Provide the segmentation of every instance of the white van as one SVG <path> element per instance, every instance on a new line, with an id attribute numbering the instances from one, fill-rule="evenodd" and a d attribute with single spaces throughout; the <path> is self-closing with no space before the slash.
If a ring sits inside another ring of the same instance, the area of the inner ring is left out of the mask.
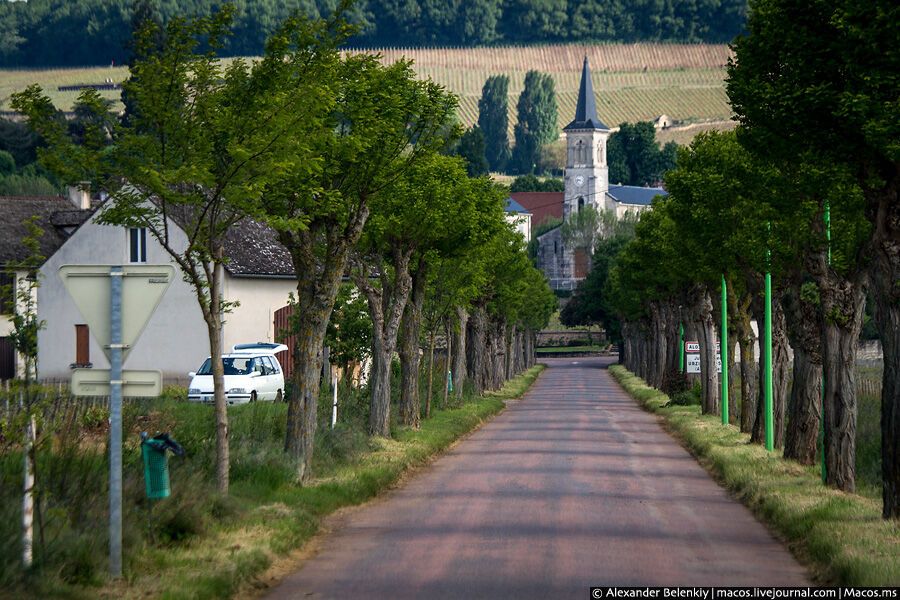
<path id="1" fill-rule="evenodd" d="M 234 346 L 231 353 L 223 356 L 225 393 L 228 404 L 241 404 L 258 401 L 282 401 L 284 396 L 284 376 L 280 363 L 274 354 L 288 350 L 286 345 L 260 342 L 251 344 L 239 344 Z M 191 380 L 188 391 L 188 401 L 210 403 L 214 402 L 213 378 L 210 358 L 208 357 L 198 371 L 187 373 Z"/>

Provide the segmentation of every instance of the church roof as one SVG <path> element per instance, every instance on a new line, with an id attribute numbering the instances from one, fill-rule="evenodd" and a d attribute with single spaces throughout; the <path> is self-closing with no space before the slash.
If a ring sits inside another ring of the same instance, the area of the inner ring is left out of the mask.
<path id="1" fill-rule="evenodd" d="M 594 93 L 589 65 L 587 55 L 584 60 L 577 105 L 575 119 L 564 128 L 565 130 L 574 129 L 589 129 L 608 130 L 609 128 L 598 118 L 596 108 L 596 101 Z"/>
<path id="2" fill-rule="evenodd" d="M 652 204 L 653 199 L 657 196 L 666 196 L 669 194 L 662 188 L 655 188 L 621 185 L 610 185 L 607 193 L 618 202 L 626 204 L 648 206 Z"/>
<path id="3" fill-rule="evenodd" d="M 519 213 L 530 214 L 530 212 L 526 209 L 514 199 L 510 197 L 511 198 L 507 198 L 505 205 L 505 212 L 510 213 Z"/>

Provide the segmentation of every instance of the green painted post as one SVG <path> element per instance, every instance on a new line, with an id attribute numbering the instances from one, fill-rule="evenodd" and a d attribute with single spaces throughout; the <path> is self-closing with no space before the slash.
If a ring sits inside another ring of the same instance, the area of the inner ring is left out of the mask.
<path id="1" fill-rule="evenodd" d="M 727 284 L 723 273 L 721 280 L 721 308 L 722 316 L 720 348 L 721 346 L 721 358 L 722 370 L 721 374 L 722 382 L 721 405 L 721 416 L 723 425 L 729 424 L 729 412 L 728 383 L 729 379 L 728 366 L 728 357 L 727 304 Z"/>
<path id="2" fill-rule="evenodd" d="M 772 316 L 771 312 L 772 306 L 771 273 L 766 271 L 765 278 L 765 393 L 765 423 L 766 449 L 770 451 L 774 450 L 773 398 L 772 340 Z"/>
<path id="3" fill-rule="evenodd" d="M 680 342 L 679 349 L 679 371 L 683 374 L 685 370 L 684 341 L 684 328 L 683 323 L 679 323 L 679 338 Z"/>
<path id="4" fill-rule="evenodd" d="M 821 387 L 821 404 L 819 437 L 821 477 L 823 484 L 827 482 L 827 469 L 825 457 L 825 436 L 824 413 L 825 406 L 824 402 L 825 398 L 825 381 L 823 372 Z M 831 228 L 830 203 L 826 199 L 824 207 L 824 217 L 827 246 L 827 257 L 828 265 L 831 266 Z"/>

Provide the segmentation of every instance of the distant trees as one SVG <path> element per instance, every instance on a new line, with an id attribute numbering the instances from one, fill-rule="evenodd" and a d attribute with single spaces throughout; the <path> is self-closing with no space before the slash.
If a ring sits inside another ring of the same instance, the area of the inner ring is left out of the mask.
<path id="1" fill-rule="evenodd" d="M 465 159 L 467 164 L 467 171 L 469 176 L 474 177 L 487 174 L 489 170 L 489 166 L 488 161 L 485 156 L 485 138 L 479 126 L 475 125 L 464 133 L 459 139 L 454 146 L 453 154 Z"/>
<path id="2" fill-rule="evenodd" d="M 509 77 L 505 75 L 496 75 L 488 78 L 483 86 L 482 95 L 479 101 L 479 110 L 478 125 L 484 135 L 485 147 L 485 154 L 489 167 L 493 171 L 505 171 L 510 155 L 508 132 L 508 99 Z"/>
<path id="3" fill-rule="evenodd" d="M 347 12 L 349 20 L 359 27 L 349 43 L 355 46 L 471 46 L 498 44 L 623 42 L 654 41 L 727 43 L 744 28 L 747 0 L 710 0 L 700 3 L 598 1 L 570 2 L 563 0 L 470 0 L 466 2 L 440 2 L 381 0 L 359 0 Z M 155 5 L 164 23 L 175 17 L 207 16 L 221 3 L 216 0 L 172 0 L 157 3 L 131 0 L 47 0 L 40 2 L 0 2 L 0 66 L 27 66 L 125 64 L 129 57 L 126 45 L 134 16 Z M 262 55 L 266 37 L 275 31 L 277 24 L 297 10 L 307 17 L 322 17 L 333 9 L 335 3 L 318 0 L 237 0 L 234 32 L 220 51 L 222 56 Z"/>
<path id="4" fill-rule="evenodd" d="M 677 155 L 677 143 L 669 142 L 661 148 L 655 138 L 655 128 L 652 122 L 639 122 L 634 124 L 620 123 L 619 130 L 611 134 L 607 144 L 607 152 L 610 182 L 638 186 L 658 185 L 664 173 L 674 167 Z"/>
<path id="5" fill-rule="evenodd" d="M 558 110 L 553 79 L 551 75 L 532 70 L 526 74 L 524 87 L 517 104 L 517 122 L 514 129 L 515 145 L 511 160 L 511 171 L 524 174 L 534 173 L 540 161 L 542 147 L 558 138 L 559 132 L 557 120 Z"/>
<path id="6" fill-rule="evenodd" d="M 563 180 L 550 177 L 542 179 L 532 174 L 529 174 L 516 177 L 510 185 L 510 192 L 559 192 L 564 191 L 565 187 Z"/>

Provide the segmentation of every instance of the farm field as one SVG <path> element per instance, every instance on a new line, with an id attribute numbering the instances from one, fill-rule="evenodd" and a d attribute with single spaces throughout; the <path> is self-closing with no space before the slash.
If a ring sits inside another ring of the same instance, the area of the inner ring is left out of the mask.
<path id="1" fill-rule="evenodd" d="M 598 114 L 610 128 L 626 122 L 652 119 L 664 113 L 680 124 L 715 123 L 727 121 L 732 117 L 723 83 L 730 50 L 724 45 L 615 44 L 590 46 L 570 45 L 524 47 L 425 49 L 377 49 L 388 63 L 404 58 L 413 60 L 416 72 L 446 86 L 460 97 L 460 121 L 468 127 L 477 121 L 479 96 L 486 77 L 496 74 L 507 74 L 510 78 L 510 134 L 515 121 L 515 104 L 523 87 L 525 74 L 530 68 L 550 73 L 554 76 L 559 107 L 559 126 L 564 127 L 574 114 L 583 56 L 588 56 L 591 64 L 594 88 L 598 96 Z M 59 92 L 57 86 L 89 83 L 120 82 L 128 75 L 124 66 L 101 66 L 71 69 L 21 70 L 0 70 L 0 110 L 9 110 L 9 94 L 33 83 L 39 83 L 61 109 L 70 110 L 78 92 Z M 681 143 L 689 142 L 694 133 L 686 131 L 670 138 Z M 118 102 L 118 91 L 102 91 L 105 97 Z"/>

